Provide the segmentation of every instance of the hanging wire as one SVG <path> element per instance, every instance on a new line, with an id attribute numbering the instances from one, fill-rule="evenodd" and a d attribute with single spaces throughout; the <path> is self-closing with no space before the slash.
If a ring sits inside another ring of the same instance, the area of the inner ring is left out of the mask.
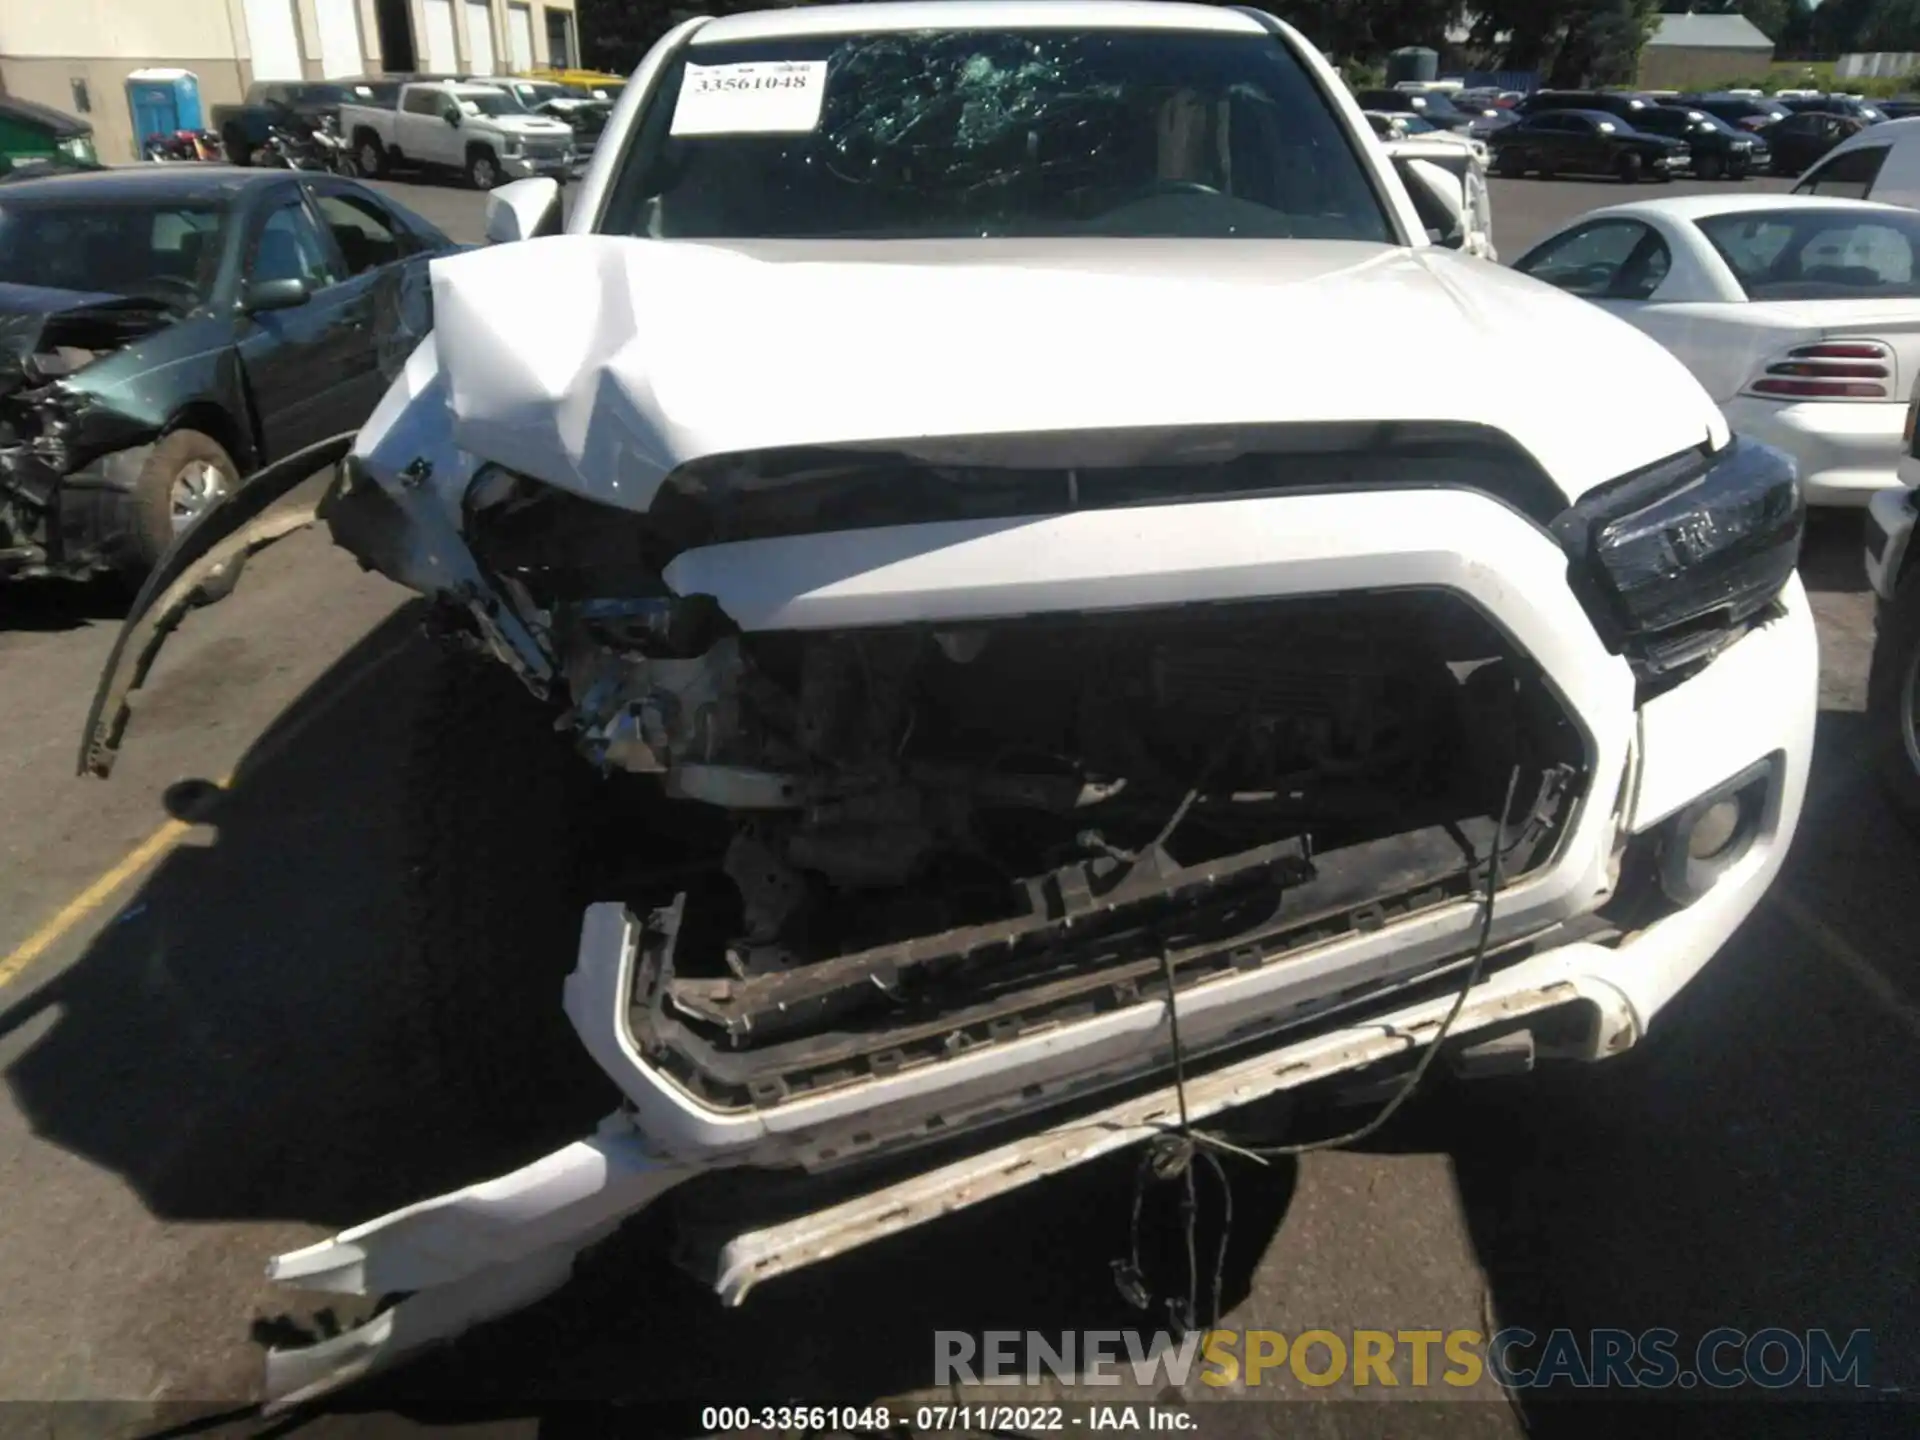
<path id="1" fill-rule="evenodd" d="M 1179 1010 L 1170 951 L 1161 951 L 1161 970 L 1166 989 L 1178 1116 L 1174 1128 L 1150 1142 L 1135 1173 L 1129 1256 L 1112 1262 L 1116 1283 L 1123 1297 L 1137 1309 L 1148 1310 L 1152 1298 L 1140 1256 L 1141 1222 L 1147 1185 L 1179 1180 L 1184 1186 L 1180 1202 L 1188 1269 L 1187 1293 L 1184 1305 L 1176 1298 L 1166 1302 L 1170 1318 L 1181 1333 L 1216 1327 L 1222 1311 L 1225 1264 L 1233 1219 L 1232 1187 L 1219 1153 L 1237 1154 L 1259 1163 L 1357 1144 L 1379 1131 L 1411 1098 L 1435 1059 L 1482 973 L 1491 938 L 1495 900 L 1501 883 L 1507 830 L 1522 771 L 1517 763 L 1510 772 L 1487 864 L 1477 941 L 1462 983 L 1438 1029 L 1397 1091 L 1367 1123 L 1344 1133 L 1302 1143 L 1242 1146 L 1192 1125 L 1186 1095 L 1185 1054 L 1179 1026 Z M 1203 1161 L 1221 1187 L 1223 1214 L 1205 1326 L 1200 1325 L 1195 1161 Z M 1162 834 L 1170 834 L 1190 807 L 1199 788 L 1197 783 Z"/>

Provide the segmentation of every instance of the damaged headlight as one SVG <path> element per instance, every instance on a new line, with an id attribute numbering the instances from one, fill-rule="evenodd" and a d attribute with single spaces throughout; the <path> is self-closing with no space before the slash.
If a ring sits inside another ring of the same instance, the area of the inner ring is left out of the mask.
<path id="1" fill-rule="evenodd" d="M 1610 649 L 1627 655 L 1637 673 L 1649 677 L 1666 674 L 1713 653 L 1733 632 L 1772 602 L 1795 569 L 1805 524 L 1805 505 L 1792 460 L 1781 451 L 1749 439 L 1737 438 L 1717 453 L 1690 452 L 1595 490 L 1562 515 L 1552 527 L 1570 556 L 1570 580 Z"/>
<path id="2" fill-rule="evenodd" d="M 521 583 L 543 610 L 563 601 L 616 596 L 636 598 L 668 594 L 659 573 L 681 547 L 660 533 L 655 515 L 602 504 L 489 463 L 478 471 L 463 498 L 463 531 L 476 561 L 488 574 Z"/>

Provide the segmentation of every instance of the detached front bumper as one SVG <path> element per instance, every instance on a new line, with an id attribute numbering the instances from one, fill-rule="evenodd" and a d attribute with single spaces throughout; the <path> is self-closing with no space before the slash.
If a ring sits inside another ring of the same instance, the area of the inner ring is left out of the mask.
<path id="1" fill-rule="evenodd" d="M 1781 864 L 1802 808 L 1818 693 L 1815 629 L 1799 580 L 1789 580 L 1777 610 L 1692 677 L 1640 702 L 1625 662 L 1605 650 L 1566 584 L 1566 556 L 1552 540 L 1503 505 L 1473 494 L 1401 491 L 1076 513 L 1015 524 L 966 522 L 743 542 L 684 553 L 666 574 L 676 592 L 713 595 L 744 630 L 808 630 L 1146 603 L 1331 593 L 1383 585 L 1442 587 L 1472 602 L 1533 658 L 1586 738 L 1588 785 L 1551 861 L 1500 892 L 1491 921 L 1490 963 L 1449 1034 L 1449 1043 L 1529 1028 L 1537 1053 L 1592 1061 L 1627 1050 L 1751 912 Z M 1164 1131 L 1176 1111 L 1170 1088 L 1115 1101 L 1115 1086 L 1166 1073 L 1172 1056 L 1169 1007 L 1155 997 L 907 1070 L 862 1075 L 818 1094 L 726 1112 L 703 1105 L 648 1062 L 630 1027 L 644 922 L 609 903 L 590 908 L 563 1003 L 584 1044 L 626 1097 L 599 1134 L 502 1178 L 408 1208 L 273 1262 L 274 1279 L 338 1293 L 409 1296 L 362 1328 L 269 1360 L 268 1397 L 277 1404 L 318 1395 L 560 1286 L 577 1253 L 681 1180 L 720 1168 L 857 1169 L 996 1117 L 1030 1116 L 1029 1134 L 812 1213 L 738 1235 L 722 1247 L 709 1278 L 734 1303 L 757 1283 Z M 1191 1057 L 1188 1104 L 1197 1117 L 1395 1058 L 1431 1040 L 1453 996 L 1397 994 L 1387 977 L 1442 977 L 1472 954 L 1481 903 L 1432 903 L 1247 972 L 1228 972 L 1180 992 L 1181 1041 Z M 1723 863 L 1688 872 L 1688 900 L 1618 928 L 1598 915 L 1637 856 L 1685 855 L 1689 828 L 1711 802 L 1737 793 L 1744 832 Z"/>
<path id="2" fill-rule="evenodd" d="M 1740 395 L 1721 407 L 1732 430 L 1779 448 L 1794 456 L 1809 505 L 1864 507 L 1875 493 L 1898 485 L 1897 471 L 1903 448 L 1904 402 L 1782 402 Z"/>

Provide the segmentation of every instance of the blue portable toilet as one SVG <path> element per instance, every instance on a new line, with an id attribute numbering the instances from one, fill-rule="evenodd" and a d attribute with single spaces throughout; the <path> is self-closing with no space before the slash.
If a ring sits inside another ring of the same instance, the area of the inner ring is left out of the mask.
<path id="1" fill-rule="evenodd" d="M 132 120 L 136 151 L 150 136 L 170 134 L 179 130 L 200 130 L 204 128 L 204 116 L 197 77 L 193 72 L 175 68 L 151 68 L 132 71 L 125 82 Z"/>

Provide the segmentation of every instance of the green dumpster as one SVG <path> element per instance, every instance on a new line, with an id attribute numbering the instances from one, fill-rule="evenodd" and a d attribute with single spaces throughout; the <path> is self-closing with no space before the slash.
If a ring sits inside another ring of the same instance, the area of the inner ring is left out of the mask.
<path id="1" fill-rule="evenodd" d="M 0 96 L 0 175 L 16 167 L 41 162 L 86 168 L 98 165 L 92 129 L 84 120 L 30 100 Z"/>

